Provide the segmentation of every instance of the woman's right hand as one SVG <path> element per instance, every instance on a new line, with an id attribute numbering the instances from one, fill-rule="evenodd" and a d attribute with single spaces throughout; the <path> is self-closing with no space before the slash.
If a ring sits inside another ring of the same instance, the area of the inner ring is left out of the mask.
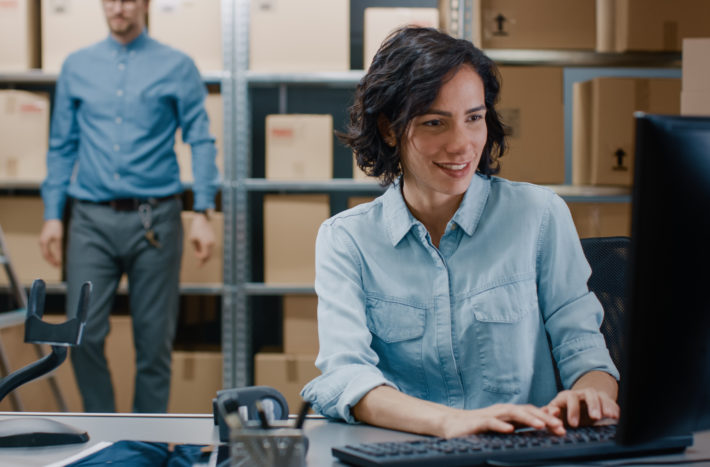
<path id="1" fill-rule="evenodd" d="M 532 405 L 496 404 L 482 409 L 469 410 L 453 409 L 444 415 L 441 421 L 441 432 L 439 436 L 446 438 L 458 437 L 490 431 L 509 433 L 520 427 L 529 427 L 540 430 L 545 429 L 554 434 L 565 435 L 564 423 L 548 409 L 547 411 Z"/>

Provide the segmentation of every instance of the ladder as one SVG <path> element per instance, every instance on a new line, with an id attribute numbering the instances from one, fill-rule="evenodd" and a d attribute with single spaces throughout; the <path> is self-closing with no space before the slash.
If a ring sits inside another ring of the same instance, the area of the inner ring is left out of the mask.
<path id="1" fill-rule="evenodd" d="M 26 292 L 19 280 L 13 267 L 9 254 L 2 227 L 0 225 L 0 265 L 4 266 L 9 282 L 11 291 L 20 309 L 13 311 L 0 313 L 0 328 L 9 327 L 24 324 L 26 317 L 28 300 Z M 67 412 L 67 405 L 54 375 L 50 374 L 46 378 L 57 404 L 59 410 L 63 412 Z M 0 338 L 0 377 L 7 376 L 10 372 L 10 363 Z M 24 407 L 20 398 L 15 390 L 8 395 L 12 406 L 15 411 L 23 411 Z M 38 344 L 33 344 L 38 357 L 43 357 L 48 353 Z"/>

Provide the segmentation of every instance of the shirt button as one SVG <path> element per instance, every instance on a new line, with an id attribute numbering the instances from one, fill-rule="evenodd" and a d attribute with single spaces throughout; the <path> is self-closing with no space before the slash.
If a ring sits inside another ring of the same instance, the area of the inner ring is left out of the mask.
<path id="1" fill-rule="evenodd" d="M 120 150 L 120 146 L 117 144 L 116 143 L 113 147 L 114 151 L 116 151 L 116 152 Z"/>
<path id="2" fill-rule="evenodd" d="M 124 90 L 120 89 L 116 91 L 117 96 L 121 97 L 123 95 L 123 91 Z"/>
<path id="3" fill-rule="evenodd" d="M 122 122 L 122 118 L 120 117 L 116 117 L 115 122 L 115 123 L 120 125 Z"/>
<path id="4" fill-rule="evenodd" d="M 456 224 L 452 224 L 450 230 L 456 230 L 457 226 Z"/>
<path id="5" fill-rule="evenodd" d="M 120 179 L 120 175 L 118 173 L 114 173 L 113 177 L 115 180 L 119 180 Z"/>
<path id="6" fill-rule="evenodd" d="M 118 68 L 119 70 L 123 70 L 125 69 L 125 65 L 123 63 L 119 63 Z"/>

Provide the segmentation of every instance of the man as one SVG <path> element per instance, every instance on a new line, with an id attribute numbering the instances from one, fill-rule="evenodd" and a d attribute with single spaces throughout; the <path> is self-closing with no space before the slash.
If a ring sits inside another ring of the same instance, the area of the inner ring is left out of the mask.
<path id="1" fill-rule="evenodd" d="M 75 313 L 81 284 L 90 279 L 94 286 L 82 344 L 71 352 L 73 365 L 86 412 L 115 412 L 113 387 L 103 351 L 105 337 L 109 331 L 109 314 L 121 274 L 127 273 L 137 364 L 133 408 L 135 412 L 166 412 L 169 394 L 171 351 L 178 311 L 179 273 L 182 251 L 182 232 L 179 169 L 173 149 L 176 127 L 182 127 L 183 140 L 191 144 L 194 179 L 194 208 L 196 212 L 189 237 L 199 260 L 204 263 L 212 253 L 215 236 L 206 214 L 213 209 L 219 174 L 215 162 L 216 151 L 204 105 L 206 89 L 191 58 L 150 38 L 145 31 L 149 0 L 101 0 L 110 32 L 107 39 L 69 55 L 57 81 L 48 156 L 48 175 L 41 188 L 45 209 L 45 222 L 40 238 L 41 253 L 52 265 L 59 266 L 63 231 L 62 218 L 67 196 L 72 199 L 68 233 L 66 268 L 68 313 Z"/>

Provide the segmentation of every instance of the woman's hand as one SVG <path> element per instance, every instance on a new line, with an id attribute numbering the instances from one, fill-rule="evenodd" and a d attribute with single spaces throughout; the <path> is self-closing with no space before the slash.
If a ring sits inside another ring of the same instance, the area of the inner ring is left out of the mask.
<path id="1" fill-rule="evenodd" d="M 471 410 L 462 410 L 454 409 L 444 418 L 441 436 L 447 438 L 463 436 L 490 431 L 506 433 L 511 433 L 517 428 L 524 426 L 542 430 L 546 429 L 557 435 L 564 435 L 565 431 L 562 422 L 553 411 L 536 407 L 532 405 L 498 404 L 481 409 Z"/>
<path id="2" fill-rule="evenodd" d="M 608 374 L 596 371 L 592 371 L 582 376 L 570 390 L 561 391 L 543 410 L 550 415 L 556 415 L 569 426 L 574 427 L 590 425 L 605 419 L 618 419 L 620 411 L 616 399 L 618 388 L 616 381 Z"/>

